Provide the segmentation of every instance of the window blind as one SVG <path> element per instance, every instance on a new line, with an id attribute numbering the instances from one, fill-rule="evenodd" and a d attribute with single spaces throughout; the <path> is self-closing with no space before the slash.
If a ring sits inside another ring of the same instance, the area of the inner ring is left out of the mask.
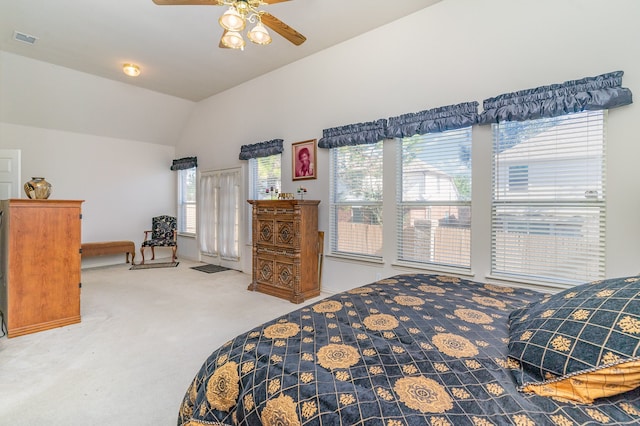
<path id="1" fill-rule="evenodd" d="M 255 157 L 248 160 L 249 170 L 249 199 L 262 200 L 276 198 L 275 193 L 276 188 L 279 192 L 282 190 L 281 183 L 281 155 L 280 153 L 262 157 Z M 252 206 L 247 203 L 246 237 L 247 243 L 251 244 L 252 240 Z M 274 189 L 273 193 L 271 188 Z"/>
<path id="2" fill-rule="evenodd" d="M 250 198 L 260 200 L 275 198 L 275 190 L 281 191 L 281 154 L 270 155 L 270 156 L 249 159 L 251 189 Z"/>
<path id="3" fill-rule="evenodd" d="M 605 270 L 605 111 L 592 111 L 526 121 L 493 123 L 494 143 L 492 214 L 492 274 L 518 278 L 576 283 L 603 278 Z"/>
<path id="4" fill-rule="evenodd" d="M 421 264 L 435 264 L 470 269 L 471 179 L 471 127 L 460 129 L 403 138 L 398 144 L 397 209 L 397 257 L 399 261 L 411 262 Z"/>
<path id="5" fill-rule="evenodd" d="M 181 233 L 192 234 L 196 234 L 196 218 L 197 214 L 196 193 L 196 167 L 185 169 L 178 169 L 178 231 Z"/>
<path id="6" fill-rule="evenodd" d="M 383 142 L 372 144 L 356 145 L 331 148 L 330 217 L 330 245 L 332 254 L 361 257 L 372 259 L 382 259 L 382 230 L 383 226 L 382 213 L 383 187 Z"/>

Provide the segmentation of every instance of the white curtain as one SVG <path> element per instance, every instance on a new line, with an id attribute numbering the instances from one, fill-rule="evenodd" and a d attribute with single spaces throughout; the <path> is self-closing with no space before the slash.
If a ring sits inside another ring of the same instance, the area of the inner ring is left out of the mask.
<path id="1" fill-rule="evenodd" d="M 199 221 L 198 228 L 198 238 L 200 246 L 200 251 L 204 254 L 215 256 L 218 254 L 217 234 L 217 215 L 213 213 L 218 210 L 218 183 L 219 177 L 217 173 L 213 172 L 201 173 L 200 182 L 200 196 L 198 202 L 199 211 L 197 216 Z"/>
<path id="2" fill-rule="evenodd" d="M 229 260 L 237 260 L 239 257 L 239 235 L 240 213 L 240 174 L 238 170 L 232 170 L 230 171 L 223 171 L 220 175 L 220 188 L 219 215 L 219 232 L 220 254 L 221 258 Z"/>
<path id="3" fill-rule="evenodd" d="M 240 194 L 240 169 L 205 172 L 201 174 L 198 218 L 199 222 L 198 235 L 200 250 L 203 254 L 211 256 L 220 256 L 221 259 L 238 261 L 239 257 Z"/>

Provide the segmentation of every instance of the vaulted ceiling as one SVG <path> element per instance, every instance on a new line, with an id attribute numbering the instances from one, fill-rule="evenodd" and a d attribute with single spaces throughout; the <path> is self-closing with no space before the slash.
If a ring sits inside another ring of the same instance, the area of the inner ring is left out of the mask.
<path id="1" fill-rule="evenodd" d="M 434 4 L 441 0 L 290 0 L 261 7 L 308 38 L 302 45 L 296 46 L 272 31 L 273 42 L 266 46 L 248 44 L 243 51 L 218 48 L 222 30 L 217 20 L 227 7 L 212 5 L 157 6 L 152 0 L 9 0 L 0 2 L 0 49 L 16 54 L 185 99 L 198 101 L 327 48 Z M 130 62 L 138 64 L 143 72 L 136 79 L 123 74 L 121 64 Z M 36 38 L 34 45 L 16 40 L 15 32 Z"/>

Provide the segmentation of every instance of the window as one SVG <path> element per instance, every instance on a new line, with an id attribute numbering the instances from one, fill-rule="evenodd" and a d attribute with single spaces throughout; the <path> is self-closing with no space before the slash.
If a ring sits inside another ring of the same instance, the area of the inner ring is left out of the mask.
<path id="1" fill-rule="evenodd" d="M 382 227 L 383 175 L 383 142 L 368 144 L 332 148 L 330 153 L 331 157 L 330 222 L 331 238 L 330 245 L 332 254 L 363 257 L 373 259 L 382 259 Z"/>
<path id="2" fill-rule="evenodd" d="M 403 138 L 398 144 L 397 210 L 397 256 L 399 261 L 427 264 L 436 264 L 470 269 L 471 180 L 471 127 L 466 128 Z"/>
<path id="3" fill-rule="evenodd" d="M 604 139 L 605 113 L 601 111 L 590 111 L 556 117 L 517 122 L 504 122 L 493 125 L 494 145 L 492 216 L 492 274 L 548 281 L 564 280 L 570 284 L 604 278 L 605 242 L 605 148 Z"/>
<path id="4" fill-rule="evenodd" d="M 178 233 L 195 235 L 196 231 L 196 212 L 197 208 L 196 201 L 196 167 L 187 169 L 178 170 L 178 229 Z"/>
<path id="5" fill-rule="evenodd" d="M 248 160 L 249 168 L 249 199 L 262 200 L 276 198 L 275 190 L 281 191 L 281 154 L 276 154 L 264 157 L 252 158 Z M 252 238 L 252 212 L 251 205 L 247 204 L 247 227 L 246 231 L 247 239 L 247 243 L 251 244 Z"/>
<path id="6" fill-rule="evenodd" d="M 275 198 L 275 190 L 281 191 L 281 154 L 277 154 L 269 156 L 249 159 L 250 189 L 250 198 L 259 200 Z"/>

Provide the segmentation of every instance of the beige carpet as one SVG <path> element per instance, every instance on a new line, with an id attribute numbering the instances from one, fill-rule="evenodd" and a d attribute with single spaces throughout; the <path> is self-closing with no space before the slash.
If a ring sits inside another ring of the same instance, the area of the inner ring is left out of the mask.
<path id="1" fill-rule="evenodd" d="M 72 426 L 76 425 L 153 426 L 175 425 L 179 406 L 185 391 L 202 363 L 213 350 L 234 336 L 266 321 L 301 307 L 285 300 L 246 290 L 251 276 L 232 270 L 208 275 L 189 268 L 200 264 L 180 259 L 179 267 L 130 271 L 127 264 L 83 270 L 81 303 L 82 323 L 10 339 L 0 338 L 0 424 L 16 426 Z"/>

